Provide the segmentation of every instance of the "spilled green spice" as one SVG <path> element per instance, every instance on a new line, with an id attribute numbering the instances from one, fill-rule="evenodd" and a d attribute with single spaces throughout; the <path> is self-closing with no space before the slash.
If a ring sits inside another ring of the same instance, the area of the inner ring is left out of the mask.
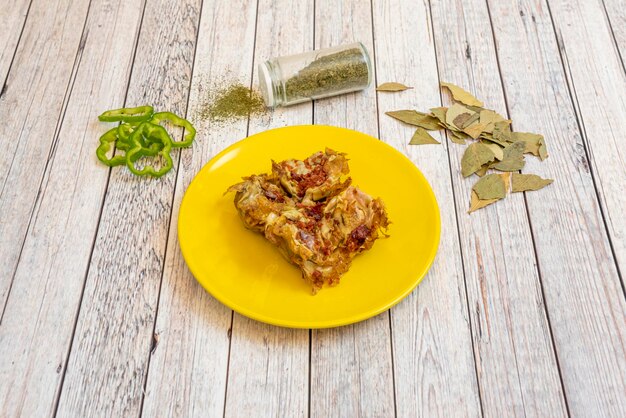
<path id="1" fill-rule="evenodd" d="M 267 111 L 264 101 L 260 93 L 245 86 L 238 82 L 215 87 L 211 93 L 208 101 L 201 110 L 199 116 L 203 119 L 207 119 L 216 122 L 226 122 L 261 114 Z"/>
<path id="2" fill-rule="evenodd" d="M 369 76 L 367 64 L 364 60 L 363 53 L 359 48 L 354 48 L 321 57 L 313 61 L 285 82 L 285 90 L 287 101 L 322 97 L 328 94 L 337 92 L 339 90 L 346 90 L 363 87 L 368 83 Z"/>

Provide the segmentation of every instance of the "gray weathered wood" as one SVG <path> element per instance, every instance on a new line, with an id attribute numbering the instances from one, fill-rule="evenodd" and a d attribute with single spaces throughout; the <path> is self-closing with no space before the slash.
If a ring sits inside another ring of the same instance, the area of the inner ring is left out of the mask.
<path id="1" fill-rule="evenodd" d="M 600 0 L 605 9 L 606 17 L 610 25 L 615 42 L 620 54 L 621 61 L 623 66 L 626 65 L 626 40 L 626 10 L 624 7 L 622 0 Z"/>
<path id="2" fill-rule="evenodd" d="M 596 187 L 618 266 L 622 272 L 626 272 L 626 222 L 623 217 L 626 207 L 626 151 L 623 138 L 626 131 L 626 76 L 618 52 L 613 46 L 612 34 L 600 2 L 578 0 L 566 2 L 560 0 L 549 2 L 551 12 L 558 38 L 559 47 L 578 118 L 580 122 L 591 168 L 596 182 L 601 187 Z M 579 50 L 585 50 L 586 54 L 580 54 Z"/>
<path id="3" fill-rule="evenodd" d="M 2 151 L 0 155 L 0 211 L 3 215 L 0 220 L 0 297 L 0 307 L 4 306 L 40 185 L 52 144 L 56 138 L 55 131 L 66 100 L 65 95 L 75 67 L 75 58 L 82 50 L 79 46 L 89 2 L 84 0 L 74 2 L 67 0 L 50 1 L 35 1 L 31 10 L 6 83 L 6 88 L 0 100 L 0 137 L 2 141 Z"/>
<path id="4" fill-rule="evenodd" d="M 229 353 L 229 330 L 233 312 L 211 297 L 196 281 L 188 270 L 179 248 L 177 226 L 180 203 L 187 188 L 195 175 L 209 159 L 233 142 L 246 136 L 248 118 L 225 124 L 215 124 L 200 116 L 213 86 L 222 83 L 226 74 L 246 84 L 250 84 L 254 44 L 257 1 L 250 0 L 245 2 L 232 2 L 224 3 L 204 2 L 202 9 L 189 103 L 188 117 L 197 129 L 197 138 L 192 148 L 182 150 L 172 214 L 156 327 L 159 341 L 151 356 L 142 415 L 147 417 L 166 416 L 204 417 L 223 416 Z"/>
<path id="5" fill-rule="evenodd" d="M 386 111 L 411 108 L 422 109 L 437 106 L 440 102 L 435 54 L 427 5 L 421 2 L 396 1 L 375 2 L 373 9 L 377 77 L 378 82 L 395 81 L 411 85 L 414 89 L 399 93 L 378 93 L 380 133 L 381 138 L 408 156 L 429 180 L 436 195 L 441 213 L 442 229 L 439 254 L 424 281 L 408 298 L 391 310 L 397 411 L 397 416 L 481 416 L 480 405 L 473 354 L 461 257 L 459 245 L 446 143 L 416 147 L 407 145 L 414 130 L 385 115 Z M 436 131 L 434 137 L 443 139 Z"/>
<path id="6" fill-rule="evenodd" d="M 262 324 L 235 313 L 232 328 L 232 338 L 226 398 L 225 417 L 241 417 L 284 416 L 303 417 L 307 415 L 308 405 L 309 345 L 309 331 L 276 327 Z M 300 2 L 260 0 L 258 9 L 253 81 L 257 81 L 256 64 L 273 57 L 310 50 L 313 45 L 313 0 Z M 295 107 L 274 110 L 270 117 L 251 118 L 248 134 L 253 134 L 264 130 L 287 125 L 310 124 L 312 119 L 312 107 L 309 102 Z"/>
<path id="7" fill-rule="evenodd" d="M 133 416 L 139 413 L 143 396 L 147 365 L 152 344 L 155 313 L 164 264 L 164 259 L 176 174 L 176 168 L 160 179 L 140 178 L 121 168 L 112 171 L 91 261 L 58 409 L 59 416 L 84 416 L 90 414 L 105 416 Z M 166 1 L 149 0 L 145 9 L 126 104 L 130 106 L 149 103 L 159 110 L 166 110 L 185 115 L 199 18 L 200 2 L 191 0 L 174 4 Z M 102 366 L 94 369 L 94 363 Z"/>
<path id="8" fill-rule="evenodd" d="M 389 316 L 387 312 L 362 323 L 333 329 L 312 330 L 311 345 L 311 416 L 316 417 L 394 416 L 394 395 Z M 352 0 L 339 3 L 333 2 L 317 2 L 315 13 L 315 38 L 316 48 L 321 48 L 359 41 L 373 54 L 371 4 L 369 0 Z M 338 126 L 357 130 L 376 137 L 378 133 L 376 95 L 374 85 L 362 92 L 316 101 L 314 109 L 314 123 Z"/>
<path id="9" fill-rule="evenodd" d="M 0 84 L 0 92 L 3 87 L 5 81 L 12 61 L 24 26 L 31 0 L 16 0 L 12 2 L 11 7 L 4 7 L 0 8 L 0 28 L 3 28 L 0 32 Z M 0 97 L 2 97 L 5 93 L 0 93 Z"/>
<path id="10" fill-rule="evenodd" d="M 626 119 L 625 91 L 626 13 L 622 0 L 485 0 L 412 2 L 400 1 L 295 2 L 186 0 L 177 4 L 165 1 L 10 0 L 0 8 L 0 337 L 0 416 L 55 416 L 81 416 L 565 416 L 626 416 L 626 304 L 623 289 L 626 231 L 623 217 L 626 158 L 619 143 Z M 349 327 L 308 332 L 264 325 L 234 313 L 207 294 L 191 276 L 180 253 L 176 229 L 179 203 L 190 181 L 206 161 L 239 138 L 270 128 L 311 122 L 343 126 L 380 136 L 415 162 L 433 185 L 442 213 L 442 235 L 438 257 L 421 286 L 390 312 Z M 466 214 L 471 179 L 462 179 L 457 171 L 463 147 L 444 141 L 443 145 L 407 146 L 414 130 L 384 115 L 385 111 L 409 108 L 422 110 L 441 104 L 437 77 L 461 84 L 502 114 L 509 112 L 516 130 L 544 133 L 551 157 L 541 163 L 529 155 L 524 172 L 555 178 L 555 183 L 542 191 L 516 195 L 471 215 Z M 353 40 L 364 41 L 375 60 L 379 82 L 400 81 L 416 88 L 400 93 L 363 92 L 277 110 L 268 116 L 215 125 L 197 116 L 214 82 L 236 78 L 248 85 L 256 75 L 256 64 L 270 57 Z M 105 169 L 93 155 L 99 137 L 109 126 L 96 121 L 99 112 L 125 104 L 149 104 L 186 115 L 199 129 L 194 148 L 174 152 L 177 168 L 161 180 L 137 179 L 123 168 Z"/>
<path id="11" fill-rule="evenodd" d="M 97 116 L 104 109 L 114 108 L 123 102 L 131 66 L 136 35 L 143 7 L 140 1 L 119 1 L 108 6 L 92 4 L 86 24 L 88 35 L 67 105 L 67 110 L 59 128 L 58 141 L 52 153 L 32 222 L 26 236 L 21 259 L 16 271 L 11 294 L 0 329 L 0 409 L 3 416 L 49 416 L 53 414 L 63 376 L 88 264 L 106 186 L 109 170 L 95 160 L 94 150 L 105 127 L 97 121 Z M 56 27 L 62 26 L 64 21 L 57 21 Z"/>
<path id="12" fill-rule="evenodd" d="M 529 158 L 523 171 L 555 179 L 555 186 L 526 195 L 540 273 L 567 401 L 571 412 L 581 416 L 626 416 L 626 349 L 623 337 L 626 333 L 626 304 L 610 247 L 589 168 L 589 163 L 568 89 L 548 7 L 544 2 L 489 1 L 490 11 L 508 108 L 516 129 L 520 131 L 536 131 L 545 134 L 550 157 L 544 163 Z"/>
<path id="13" fill-rule="evenodd" d="M 543 300 L 530 228 L 523 193 L 512 194 L 504 200 L 471 214 L 467 214 L 471 190 L 479 177 L 464 178 L 460 171 L 462 155 L 467 147 L 450 143 L 449 151 L 466 280 L 476 356 L 483 411 L 486 416 L 566 416 L 567 412 Z M 469 1 L 462 4 L 433 0 L 431 3 L 440 81 L 451 82 L 470 90 L 489 107 L 506 116 L 506 106 L 502 90 L 487 7 L 483 1 Z M 443 90 L 444 104 L 449 106 L 451 102 L 448 90 Z"/>

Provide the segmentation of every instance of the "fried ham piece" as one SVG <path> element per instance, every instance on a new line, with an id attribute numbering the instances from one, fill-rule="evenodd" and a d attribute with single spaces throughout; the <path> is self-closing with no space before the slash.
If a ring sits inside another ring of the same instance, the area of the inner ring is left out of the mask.
<path id="1" fill-rule="evenodd" d="M 303 277 L 311 286 L 314 295 L 326 284 L 332 286 L 338 284 L 342 275 L 349 270 L 352 259 L 358 254 L 371 248 L 375 241 L 383 236 L 389 223 L 383 202 L 380 198 L 375 199 L 351 184 L 347 160 L 344 154 L 326 148 L 325 152 L 318 152 L 303 160 L 288 160 L 272 164 L 271 174 L 253 175 L 230 187 L 229 191 L 236 192 L 234 203 L 245 226 L 264 235 L 270 242 L 277 246 L 284 257 L 301 269 Z"/>

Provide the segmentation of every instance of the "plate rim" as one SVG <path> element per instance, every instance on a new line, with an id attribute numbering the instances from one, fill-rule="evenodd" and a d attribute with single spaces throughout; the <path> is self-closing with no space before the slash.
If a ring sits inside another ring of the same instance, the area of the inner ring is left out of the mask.
<path id="1" fill-rule="evenodd" d="M 235 312 L 254 320 L 274 326 L 297 329 L 323 329 L 344 326 L 360 322 L 376 316 L 388 310 L 406 298 L 423 280 L 432 266 L 439 248 L 441 236 L 441 218 L 438 201 L 429 181 L 417 166 L 404 154 L 384 141 L 362 132 L 351 129 L 329 125 L 320 125 L 302 124 L 300 125 L 292 125 L 265 130 L 238 140 L 222 150 L 206 162 L 196 173 L 184 192 L 179 209 L 177 220 L 177 232 L 178 244 L 185 264 L 196 281 L 202 286 L 205 291 L 222 304 Z M 332 320 L 327 320 L 313 324 L 308 322 L 276 319 L 246 308 L 230 300 L 222 294 L 211 289 L 199 280 L 188 260 L 181 236 L 180 227 L 183 209 L 188 197 L 188 191 L 207 167 L 237 147 L 243 142 L 270 132 L 304 127 L 309 128 L 328 128 L 356 133 L 375 141 L 410 163 L 411 169 L 423 179 L 434 202 L 435 228 L 435 244 L 422 271 L 416 273 L 417 278 L 412 286 L 388 302 L 375 309 L 365 311 L 359 314 Z"/>

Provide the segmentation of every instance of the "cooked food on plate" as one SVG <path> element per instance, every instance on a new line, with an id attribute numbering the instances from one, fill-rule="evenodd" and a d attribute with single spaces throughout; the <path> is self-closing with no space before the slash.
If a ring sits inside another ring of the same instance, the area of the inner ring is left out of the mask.
<path id="1" fill-rule="evenodd" d="M 332 286 L 338 284 L 342 275 L 348 271 L 352 260 L 356 255 L 371 248 L 378 238 L 385 237 L 389 221 L 381 198 L 373 198 L 352 184 L 346 155 L 329 149 L 315 153 L 304 160 L 288 160 L 280 162 L 272 162 L 272 171 L 268 174 L 251 175 L 227 190 L 236 192 L 234 203 L 245 226 L 264 235 L 266 239 L 278 247 L 285 258 L 300 268 L 304 279 L 309 283 L 314 294 L 326 284 Z"/>

